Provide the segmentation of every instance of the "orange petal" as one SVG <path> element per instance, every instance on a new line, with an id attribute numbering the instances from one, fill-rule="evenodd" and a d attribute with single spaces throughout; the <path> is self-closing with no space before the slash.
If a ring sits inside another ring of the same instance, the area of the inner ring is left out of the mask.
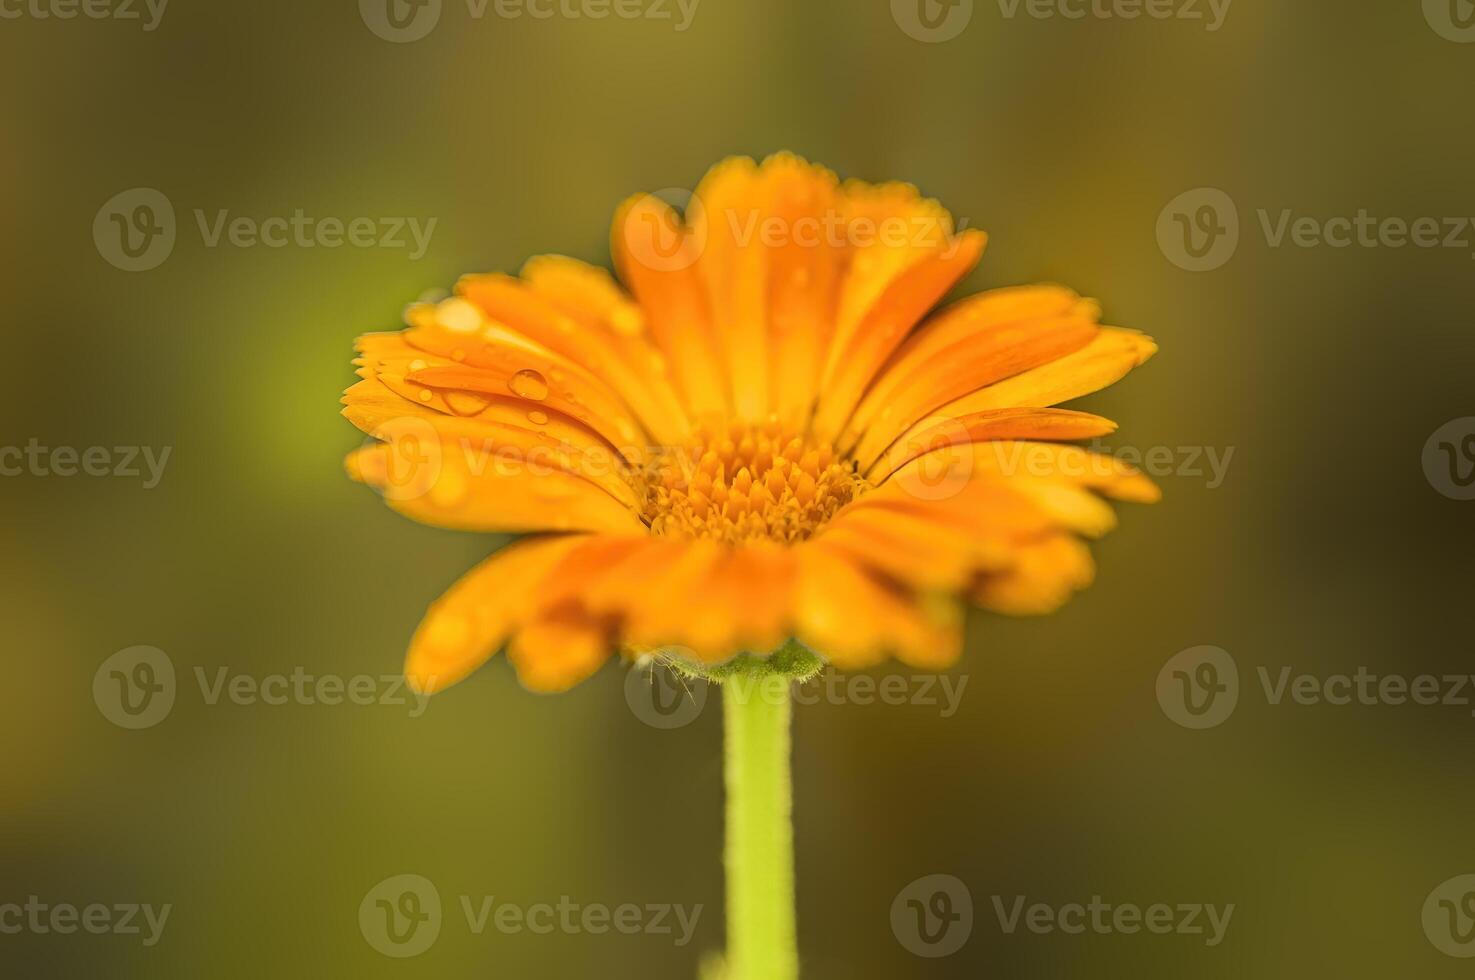
<path id="1" fill-rule="evenodd" d="M 939 666 L 956 660 L 960 645 L 960 623 L 956 604 L 909 596 L 905 591 L 887 586 L 848 555 L 815 539 L 799 547 L 796 553 L 798 571 L 795 600 L 796 632 L 800 640 L 841 669 L 856 669 L 876 664 L 891 650 L 906 663 Z"/>
<path id="2" fill-rule="evenodd" d="M 830 241 L 830 221 L 841 212 L 838 185 L 835 174 L 789 154 L 778 154 L 764 161 L 763 171 L 768 183 L 769 207 L 784 237 L 768 250 L 768 298 L 770 397 L 771 407 L 785 425 L 794 430 L 806 428 L 817 396 L 819 379 L 836 317 L 840 276 L 845 266 L 847 250 Z"/>
<path id="3" fill-rule="evenodd" d="M 541 693 L 561 693 L 593 675 L 612 654 L 611 640 L 606 630 L 592 619 L 574 615 L 532 621 L 516 633 L 509 648 L 508 657 L 516 669 L 521 683 L 530 690 Z"/>
<path id="4" fill-rule="evenodd" d="M 1073 410 L 1020 408 L 982 411 L 958 418 L 932 417 L 914 426 L 907 436 L 893 443 L 867 473 L 867 477 L 876 482 L 883 482 L 898 469 L 922 455 L 950 449 L 956 454 L 971 453 L 970 444 L 978 442 L 1028 439 L 1064 441 L 1099 437 L 1115 431 L 1116 423 L 1102 417 Z"/>
<path id="5" fill-rule="evenodd" d="M 1005 572 L 984 576 L 974 590 L 974 600 L 987 608 L 1013 615 L 1038 615 L 1055 611 L 1077 591 L 1089 585 L 1094 577 L 1094 563 L 1085 544 L 1069 534 L 1061 533 L 1048 536 L 1020 550 L 1017 565 Z"/>
<path id="6" fill-rule="evenodd" d="M 410 385 L 439 391 L 458 392 L 468 407 L 457 414 L 472 414 L 489 395 L 521 399 L 526 413 L 556 411 L 576 420 L 598 433 L 614 448 L 622 450 L 646 443 L 637 422 L 617 395 L 606 384 L 573 363 L 541 347 L 514 341 L 509 337 L 484 335 L 484 342 L 464 355 L 467 363 L 444 366 L 429 365 L 409 372 L 403 379 Z M 411 344 L 441 355 L 454 352 L 442 332 L 413 329 L 406 334 Z M 457 408 L 454 400 L 449 402 L 453 411 Z"/>
<path id="7" fill-rule="evenodd" d="M 1111 457 L 1070 444 L 1003 440 L 974 443 L 961 448 L 951 444 L 913 459 L 891 475 L 884 485 L 905 494 L 924 498 L 929 491 L 943 498 L 957 495 L 961 489 L 977 482 L 997 481 L 1007 483 L 1011 478 L 1051 479 L 1084 486 L 1115 499 L 1147 503 L 1157 502 L 1162 494 L 1153 482 L 1133 467 Z"/>
<path id="8" fill-rule="evenodd" d="M 343 414 L 368 433 L 387 442 L 394 431 L 427 443 L 438 442 L 472 458 L 492 456 L 502 471 L 520 460 L 531 468 L 554 467 L 584 477 L 636 511 L 643 501 L 634 484 L 636 477 L 626 459 L 589 428 L 555 411 L 527 410 L 526 403 L 519 399 L 417 387 L 391 375 L 363 379 L 345 392 Z M 479 410 L 465 415 L 452 414 L 451 403 L 464 412 L 479 406 Z M 431 397 L 422 399 L 409 397 L 414 391 L 431 392 Z"/>
<path id="9" fill-rule="evenodd" d="M 761 225 L 769 216 L 767 185 L 752 159 L 734 156 L 711 168 L 699 184 L 694 196 L 699 205 L 688 209 L 692 235 L 703 245 L 694 269 L 705 290 L 711 319 L 725 361 L 734 417 L 759 421 L 767 416 L 769 401 L 766 252 L 760 237 Z"/>
<path id="10" fill-rule="evenodd" d="M 494 654 L 525 615 L 528 603 L 546 574 L 563 555 L 586 540 L 583 535 L 532 537 L 507 546 L 467 573 L 430 607 L 411 641 L 405 665 L 405 675 L 416 692 L 433 693 L 461 681 Z"/>
<path id="11" fill-rule="evenodd" d="M 875 400 L 884 406 L 914 370 L 936 358 L 938 354 L 1000 325 L 1060 317 L 1078 310 L 1086 314 L 1095 309 L 1072 290 L 1059 285 L 1035 285 L 1010 287 L 988 290 L 965 297 L 939 311 L 921 324 L 896 351 L 867 394 L 867 401 Z"/>
<path id="12" fill-rule="evenodd" d="M 591 375 L 608 384 L 657 440 L 669 442 L 683 438 L 690 429 L 685 413 L 666 379 L 660 373 L 660 357 L 644 336 L 644 319 L 638 307 L 619 290 L 606 271 L 558 256 L 545 256 L 529 261 L 523 271 L 526 282 L 504 275 L 465 276 L 457 283 L 457 292 L 492 318 L 585 369 Z"/>
<path id="13" fill-rule="evenodd" d="M 837 332 L 824 372 L 820 399 L 815 418 L 815 431 L 830 438 L 839 434 L 848 421 L 867 385 L 916 323 L 947 291 L 972 269 L 981 255 L 988 237 L 981 232 L 970 230 L 919 258 L 890 280 L 848 338 Z"/>
<path id="14" fill-rule="evenodd" d="M 701 282 L 693 268 L 702 248 L 669 205 L 656 196 L 647 194 L 628 199 L 616 212 L 611 237 L 612 254 L 619 276 L 641 305 L 652 336 L 670 365 L 674 382 L 694 422 L 726 415 L 728 408 L 727 376 Z"/>
<path id="15" fill-rule="evenodd" d="M 643 533 L 646 527 L 632 508 L 603 488 L 560 465 L 552 454 L 546 461 L 521 451 L 509 454 L 452 441 L 442 441 L 433 426 L 421 419 L 408 418 L 380 429 L 388 441 L 370 444 L 349 455 L 345 465 L 350 477 L 378 489 L 392 508 L 418 521 L 436 526 L 478 531 L 582 530 Z"/>
<path id="16" fill-rule="evenodd" d="M 980 332 L 958 345 L 946 348 L 911 371 L 902 385 L 883 402 L 868 396 L 852 421 L 852 437 L 841 442 L 844 449 L 859 439 L 853 454 L 865 469 L 904 432 L 939 407 L 976 390 L 1060 358 L 1087 345 L 1099 331 L 1093 321 L 1076 315 L 996 326 Z"/>
<path id="17" fill-rule="evenodd" d="M 1103 327 L 1095 339 L 1084 347 L 1061 358 L 959 398 L 938 409 L 938 414 L 955 417 L 992 409 L 1016 407 L 1042 407 L 1059 404 L 1109 386 L 1146 361 L 1156 352 L 1157 346 L 1151 339 L 1137 332 L 1114 327 Z"/>
<path id="18" fill-rule="evenodd" d="M 987 336 L 1002 326 L 1058 318 L 1079 311 L 1093 321 L 1094 304 L 1088 304 L 1071 290 L 1054 284 L 989 290 L 963 298 L 929 317 L 905 340 L 879 372 L 847 428 L 847 436 L 852 441 L 868 427 L 879 411 L 891 403 L 903 390 L 915 372 L 950 352 L 965 351 L 970 340 Z"/>
<path id="19" fill-rule="evenodd" d="M 668 553 L 669 561 L 646 580 L 646 588 L 625 610 L 625 636 L 632 646 L 644 648 L 678 645 L 689 647 L 700 660 L 713 663 L 725 660 L 737 653 L 738 611 L 735 607 L 736 598 L 730 590 L 716 591 L 712 589 L 731 550 L 711 539 L 680 540 Z"/>

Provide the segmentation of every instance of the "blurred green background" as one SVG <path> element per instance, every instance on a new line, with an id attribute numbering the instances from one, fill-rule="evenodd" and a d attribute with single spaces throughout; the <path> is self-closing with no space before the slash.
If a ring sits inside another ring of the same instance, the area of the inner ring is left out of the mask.
<path id="1" fill-rule="evenodd" d="M 1438 31 L 1439 3 L 1235 2 L 1214 32 L 1202 20 L 1038 17 L 993 1 L 927 13 L 969 17 L 955 37 L 923 41 L 905 3 L 702 0 L 690 19 L 501 16 L 446 0 L 433 31 L 409 44 L 375 36 L 372 4 L 172 2 L 158 20 L 39 17 L 31 0 L 0 18 L 6 384 L 0 385 L 1 445 L 173 447 L 163 479 L 22 474 L 1 479 L 7 710 L 0 712 L 0 902 L 172 904 L 161 942 L 120 935 L 0 934 L 0 975 L 22 977 L 695 977 L 699 957 L 722 947 L 720 710 L 714 697 L 689 725 L 661 731 L 633 712 L 618 665 L 563 697 L 527 695 L 500 659 L 413 718 L 409 706 L 206 703 L 193 674 L 393 675 L 423 608 L 500 540 L 425 528 L 396 516 L 340 470 L 360 436 L 337 412 L 356 333 L 396 327 L 404 303 L 469 271 L 509 270 L 549 250 L 605 263 L 611 209 L 633 191 L 690 186 L 723 155 L 790 149 L 853 177 L 911 180 L 993 239 L 966 289 L 1056 279 L 1103 300 L 1108 320 L 1151 332 L 1163 353 L 1123 383 L 1080 404 L 1122 422 L 1113 446 L 1234 449 L 1225 479 L 1171 473 L 1160 506 L 1122 508 L 1122 527 L 1099 546 L 1100 581 L 1054 618 L 973 617 L 958 708 L 840 702 L 798 708 L 795 759 L 800 931 L 806 977 L 1458 977 L 1471 966 L 1436 949 L 1420 916 L 1439 883 L 1475 870 L 1472 706 L 1270 704 L 1254 672 L 1468 674 L 1475 504 L 1436 493 L 1420 459 L 1431 432 L 1475 411 L 1475 232 L 1450 248 L 1272 246 L 1257 215 L 1475 216 L 1475 132 L 1468 123 L 1475 48 Z M 994 902 L 1234 903 L 1224 937 L 1004 932 L 993 906 Z M 472 933 L 459 905 L 472 902 L 702 905 L 696 936 Z M 192 214 L 264 217 L 437 218 L 429 249 L 206 246 Z M 1159 670 L 1174 653 L 1203 643 L 1225 648 L 1239 665 L 1241 700 L 1225 723 L 1202 732 L 1175 725 L 1156 697 Z M 91 695 L 94 673 L 114 652 L 143 643 L 166 652 L 179 675 L 177 703 L 161 723 L 135 732 L 111 724 Z M 410 872 L 434 882 L 446 909 L 438 941 L 411 960 L 381 956 L 359 930 L 359 902 L 382 879 Z M 138 186 L 160 190 L 179 217 L 173 254 L 150 271 L 123 272 L 102 256 L 91 229 L 105 201 Z M 1184 272 L 1159 247 L 1156 226 L 1169 201 L 1201 186 L 1222 189 L 1239 207 L 1239 248 L 1220 268 Z M 911 881 L 951 874 L 971 893 L 974 921 L 964 946 L 946 959 L 913 956 L 892 924 L 891 904 Z"/>

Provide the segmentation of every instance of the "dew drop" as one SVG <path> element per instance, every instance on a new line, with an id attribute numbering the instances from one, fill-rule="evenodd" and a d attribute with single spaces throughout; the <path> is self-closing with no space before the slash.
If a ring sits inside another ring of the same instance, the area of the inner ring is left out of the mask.
<path id="1" fill-rule="evenodd" d="M 490 399 L 486 396 L 479 393 L 462 391 L 447 391 L 444 396 L 448 407 L 456 414 L 464 417 L 479 414 L 490 404 Z"/>
<path id="2" fill-rule="evenodd" d="M 528 417 L 529 421 L 536 425 L 545 425 L 549 419 L 547 414 L 538 410 L 533 410 L 528 413 Z"/>
<path id="3" fill-rule="evenodd" d="M 424 389 L 419 394 L 419 399 L 423 402 L 429 402 L 433 400 L 433 393 L 428 389 Z"/>
<path id="4" fill-rule="evenodd" d="M 514 394 L 520 397 L 536 401 L 541 401 L 547 397 L 549 389 L 548 382 L 540 372 L 530 369 L 523 369 L 516 372 L 508 381 L 509 390 Z"/>

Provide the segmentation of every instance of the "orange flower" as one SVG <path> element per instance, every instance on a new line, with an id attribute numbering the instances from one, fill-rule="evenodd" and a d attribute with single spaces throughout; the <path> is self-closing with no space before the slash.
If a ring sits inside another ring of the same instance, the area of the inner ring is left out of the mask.
<path id="1" fill-rule="evenodd" d="M 377 438 L 347 459 L 351 476 L 380 489 L 394 509 L 431 525 L 528 535 L 487 559 L 434 603 L 412 641 L 405 670 L 417 689 L 435 691 L 461 680 L 504 645 L 526 687 L 561 691 L 592 674 L 616 649 L 630 655 L 674 645 L 703 665 L 776 649 L 792 636 L 841 669 L 865 667 L 891 654 L 912 667 L 941 669 L 959 656 L 963 596 L 1003 613 L 1047 613 L 1092 580 L 1093 563 L 1082 538 L 1104 534 L 1115 517 L 1100 496 L 1152 502 L 1155 485 L 1127 466 L 1069 443 L 1115 430 L 1104 417 L 1051 407 L 1110 385 L 1155 353 L 1154 343 L 1136 332 L 1098 325 L 1098 304 L 1053 284 L 987 291 L 926 314 L 977 263 L 987 236 L 954 228 L 949 214 L 908 185 L 849 182 L 787 154 L 763 162 L 732 158 L 711 169 L 679 216 L 658 196 L 637 196 L 617 210 L 611 244 L 623 289 L 605 270 L 555 255 L 532 258 L 518 275 L 465 276 L 450 299 L 410 307 L 405 331 L 360 337 L 359 382 L 345 392 L 345 416 Z"/>

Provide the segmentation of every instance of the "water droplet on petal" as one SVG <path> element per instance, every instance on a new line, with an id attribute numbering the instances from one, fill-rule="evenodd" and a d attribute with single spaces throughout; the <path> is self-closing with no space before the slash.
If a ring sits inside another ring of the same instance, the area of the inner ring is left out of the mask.
<path id="1" fill-rule="evenodd" d="M 490 398 L 480 393 L 461 391 L 447 391 L 444 396 L 448 407 L 456 414 L 464 417 L 479 414 L 490 404 Z"/>
<path id="2" fill-rule="evenodd" d="M 548 382 L 540 372 L 530 369 L 523 369 L 516 372 L 508 381 L 509 390 L 514 394 L 520 397 L 536 401 L 541 401 L 547 397 L 549 389 Z"/>
<path id="3" fill-rule="evenodd" d="M 545 425 L 549 420 L 548 415 L 544 412 L 535 410 L 528 413 L 528 417 L 529 421 L 536 425 Z"/>
<path id="4" fill-rule="evenodd" d="M 418 398 L 423 402 L 429 402 L 433 400 L 433 394 L 428 388 L 420 391 Z"/>

